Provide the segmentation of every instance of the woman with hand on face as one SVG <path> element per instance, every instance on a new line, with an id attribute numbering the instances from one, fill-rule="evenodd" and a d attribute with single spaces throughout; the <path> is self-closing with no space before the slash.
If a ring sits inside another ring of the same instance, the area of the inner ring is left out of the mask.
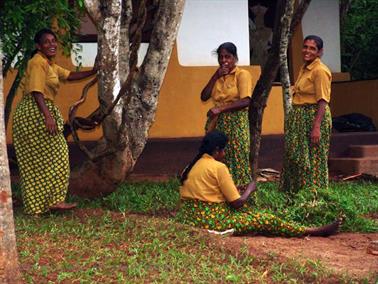
<path id="1" fill-rule="evenodd" d="M 308 188 L 312 189 L 328 187 L 328 157 L 331 131 L 332 125 L 331 114 L 329 106 L 331 91 L 331 73 L 327 66 L 321 62 L 320 58 L 323 52 L 323 42 L 321 38 L 314 35 L 310 35 L 305 38 L 303 44 L 302 52 L 304 64 L 301 69 L 297 80 L 294 87 L 292 103 L 293 105 L 288 117 L 287 130 L 285 136 L 285 143 L 284 166 L 281 181 L 281 186 L 282 190 L 292 193 L 296 193 L 302 188 Z"/>
<path id="2" fill-rule="evenodd" d="M 206 101 L 211 97 L 215 105 L 207 112 L 208 120 L 206 126 L 207 132 L 216 129 L 225 133 L 228 137 L 230 141 L 228 147 L 225 151 L 225 161 L 237 186 L 247 186 L 251 181 L 251 173 L 249 161 L 249 152 L 250 146 L 248 112 L 248 108 L 252 91 L 252 79 L 249 72 L 236 66 L 238 60 L 237 49 L 233 43 L 229 42 L 225 42 L 218 47 L 216 51 L 220 67 L 215 72 L 201 93 L 201 100 Z"/>
<path id="3" fill-rule="evenodd" d="M 23 96 L 15 111 L 13 119 L 13 141 L 20 173 L 22 195 L 25 213 L 32 215 L 44 213 L 52 209 L 72 209 L 76 205 L 65 203 L 68 187 L 69 173 L 68 146 L 63 134 L 63 119 L 59 110 L 54 104 L 54 100 L 58 93 L 60 81 L 71 81 L 83 79 L 96 74 L 96 68 L 88 71 L 72 72 L 57 65 L 52 61 L 57 52 L 58 43 L 56 35 L 50 29 L 41 29 L 35 36 L 36 51 L 29 61 L 23 78 L 20 84 L 19 91 Z"/>
<path id="4" fill-rule="evenodd" d="M 232 229 L 235 234 L 259 234 L 285 236 L 287 237 L 311 235 L 322 236 L 327 236 L 336 233 L 340 225 L 340 221 L 338 220 L 322 227 L 309 228 L 293 223 L 285 221 L 271 214 L 260 212 L 250 206 L 246 203 L 249 197 L 256 189 L 256 184 L 253 182 L 249 183 L 243 194 L 239 193 L 227 167 L 223 162 L 227 148 L 228 137 L 220 131 L 214 130 L 206 134 L 202 141 L 198 154 L 193 160 L 185 169 L 181 177 L 181 186 L 180 190 L 181 206 L 176 216 L 177 220 L 182 223 L 201 228 L 222 232 L 227 231 Z"/>

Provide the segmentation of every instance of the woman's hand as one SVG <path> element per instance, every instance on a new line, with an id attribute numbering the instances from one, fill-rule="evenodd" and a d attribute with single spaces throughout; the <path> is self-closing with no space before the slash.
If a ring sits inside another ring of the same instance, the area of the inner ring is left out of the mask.
<path id="1" fill-rule="evenodd" d="M 318 145 L 320 141 L 321 135 L 320 128 L 325 112 L 326 107 L 328 103 L 322 99 L 318 101 L 318 109 L 314 119 L 313 124 L 312 130 L 310 136 L 311 143 L 314 145 Z"/>
<path id="2" fill-rule="evenodd" d="M 44 118 L 44 122 L 48 133 L 52 135 L 54 135 L 58 134 L 58 129 L 55 120 L 51 114 L 45 102 L 43 94 L 38 92 L 32 92 L 32 94 L 34 98 L 38 108 Z"/>
<path id="3" fill-rule="evenodd" d="M 221 111 L 218 107 L 214 107 L 212 108 L 207 112 L 207 116 L 210 118 L 214 118 L 215 117 L 221 113 Z"/>
<path id="4" fill-rule="evenodd" d="M 52 117 L 50 113 L 49 114 L 45 116 L 45 125 L 47 130 L 50 135 L 56 135 L 58 132 L 57 126 L 55 121 L 53 117 Z"/>
<path id="5" fill-rule="evenodd" d="M 310 139 L 311 137 L 311 143 L 316 145 L 319 144 L 321 135 L 320 128 L 320 126 L 314 125 L 312 129 Z"/>
<path id="6" fill-rule="evenodd" d="M 210 79 L 207 84 L 201 92 L 201 99 L 202 101 L 206 101 L 211 97 L 211 93 L 214 86 L 217 80 L 221 77 L 227 75 L 230 71 L 227 65 L 222 65 L 224 66 L 220 66 L 214 73 Z"/>
<path id="7" fill-rule="evenodd" d="M 228 73 L 229 75 L 230 69 L 228 66 L 229 65 L 223 65 L 219 67 L 217 71 L 218 78 L 223 77 L 221 76 L 226 76 Z"/>
<path id="8" fill-rule="evenodd" d="M 247 185 L 247 186 L 245 190 L 242 194 L 240 198 L 234 201 L 229 203 L 231 207 L 237 209 L 243 206 L 249 197 L 251 193 L 255 192 L 257 190 L 256 183 L 253 181 Z"/>

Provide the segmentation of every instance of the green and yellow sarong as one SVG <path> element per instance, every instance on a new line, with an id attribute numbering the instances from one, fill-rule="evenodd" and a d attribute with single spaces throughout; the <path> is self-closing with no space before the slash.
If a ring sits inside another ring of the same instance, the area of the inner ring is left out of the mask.
<path id="1" fill-rule="evenodd" d="M 285 147 L 283 171 L 281 177 L 281 189 L 287 192 L 295 194 L 301 189 L 308 188 L 315 190 L 319 188 L 328 188 L 328 158 L 332 123 L 331 114 L 328 104 L 326 107 L 324 116 L 320 128 L 321 132 L 320 143 L 317 145 L 312 145 L 310 137 L 314 119 L 317 113 L 318 107 L 316 103 L 311 105 L 294 105 L 289 114 L 286 134 L 285 135 Z"/>
<path id="2" fill-rule="evenodd" d="M 288 222 L 286 222 L 279 218 L 271 214 L 254 211 L 253 209 L 246 204 L 241 208 L 236 210 L 232 208 L 225 202 L 219 203 L 206 202 L 192 199 L 193 200 L 182 200 L 181 207 L 176 216 L 178 222 L 205 229 L 220 231 L 234 229 L 236 234 L 242 235 L 247 234 L 258 234 L 290 237 L 301 236 L 305 233 L 305 227 Z"/>
<path id="3" fill-rule="evenodd" d="M 69 174 L 70 173 L 69 166 L 68 147 L 65 139 L 63 135 L 63 126 L 64 122 L 61 114 L 57 107 L 49 100 L 45 99 L 46 106 L 51 114 L 54 118 L 59 132 L 57 135 L 50 135 L 47 131 L 42 113 L 40 112 L 36 103 L 32 95 L 25 95 L 17 107 L 13 119 L 13 143 L 15 148 L 18 166 L 20 171 L 22 195 L 25 213 L 30 214 L 40 214 L 48 211 L 50 207 L 60 202 L 64 201 L 67 193 Z"/>
<path id="4" fill-rule="evenodd" d="M 229 169 L 236 186 L 249 184 L 252 180 L 251 175 L 251 170 L 249 162 L 250 142 L 249 127 L 248 112 L 247 108 L 239 111 L 223 113 L 219 114 L 216 123 L 215 129 L 223 132 L 230 139 L 225 149 L 225 163 Z M 210 122 L 209 119 L 206 125 L 206 129 Z"/>

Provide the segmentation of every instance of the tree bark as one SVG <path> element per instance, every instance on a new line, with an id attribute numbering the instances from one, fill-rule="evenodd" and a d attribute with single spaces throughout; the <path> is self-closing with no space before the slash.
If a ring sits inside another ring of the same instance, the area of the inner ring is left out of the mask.
<path id="1" fill-rule="evenodd" d="M 258 167 L 258 160 L 260 148 L 262 124 L 263 115 L 267 100 L 271 90 L 273 80 L 275 79 L 280 65 L 279 53 L 280 47 L 280 40 L 282 28 L 281 19 L 284 14 L 286 4 L 288 0 L 281 0 L 277 2 L 275 24 L 273 34 L 272 47 L 268 55 L 267 60 L 262 69 L 262 72 L 253 92 L 249 107 L 249 118 L 251 142 L 250 147 L 250 159 L 252 175 L 255 180 Z M 289 40 L 292 33 L 301 20 L 311 0 L 302 0 L 296 9 L 290 26 Z"/>
<path id="2" fill-rule="evenodd" d="M 346 16 L 347 16 L 349 10 L 352 2 L 352 0 L 342 0 L 339 2 L 340 26 L 342 27 L 344 25 Z"/>
<path id="3" fill-rule="evenodd" d="M 283 26 L 281 31 L 280 42 L 280 49 L 279 53 L 280 61 L 280 75 L 282 86 L 283 95 L 284 115 L 284 128 L 286 133 L 287 125 L 287 121 L 288 115 L 291 109 L 292 103 L 291 89 L 290 87 L 291 85 L 289 73 L 287 53 L 288 49 L 289 42 L 289 38 L 291 37 L 290 31 L 291 19 L 292 21 L 295 0 L 290 0 L 286 2 L 285 12 L 281 20 Z"/>
<path id="4" fill-rule="evenodd" d="M 14 224 L 11 187 L 10 180 L 10 176 L 6 146 L 5 128 L 3 111 L 4 107 L 3 98 L 3 80 L 2 73 L 0 73 L 0 283 L 7 283 L 11 284 L 16 283 L 21 283 L 21 276 L 19 268 Z M 2 54 L 0 49 L 0 70 L 2 67 Z"/>
<path id="5" fill-rule="evenodd" d="M 95 161 L 87 161 L 78 169 L 71 174 L 70 185 L 71 193 L 84 196 L 97 196 L 106 194 L 114 191 L 117 185 L 125 180 L 127 176 L 132 170 L 145 145 L 148 136 L 148 132 L 154 119 L 156 110 L 159 92 L 168 64 L 174 41 L 176 37 L 184 5 L 184 0 L 160 0 L 159 6 L 147 53 L 143 63 L 138 71 L 120 67 L 128 65 L 121 62 L 120 58 L 128 58 L 128 63 L 133 53 L 127 48 L 123 47 L 126 41 L 130 46 L 129 34 L 128 29 L 132 12 L 121 8 L 131 9 L 131 0 L 126 1 L 94 1 L 86 0 L 85 3 L 89 13 L 96 22 L 98 31 L 98 52 L 100 60 L 99 85 L 99 98 L 101 107 L 106 108 L 114 101 L 129 72 L 133 72 L 131 76 L 132 80 L 122 98 L 102 125 L 104 136 L 94 149 L 94 153 L 109 152 Z"/>
<path id="6" fill-rule="evenodd" d="M 15 98 L 17 89 L 20 83 L 22 78 L 20 73 L 17 70 L 17 74 L 15 79 L 14 80 L 6 98 L 5 106 L 4 110 L 4 114 L 5 126 L 7 128 L 9 124 L 10 114 L 11 114 L 12 106 L 14 99 Z"/>

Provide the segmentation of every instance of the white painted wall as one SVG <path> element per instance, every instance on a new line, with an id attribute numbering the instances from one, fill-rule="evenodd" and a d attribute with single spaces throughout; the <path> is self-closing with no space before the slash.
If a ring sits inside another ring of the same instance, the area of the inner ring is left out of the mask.
<path id="1" fill-rule="evenodd" d="M 322 60 L 331 70 L 333 72 L 341 72 L 340 39 L 339 10 L 339 0 L 312 0 L 302 20 L 302 28 L 304 37 L 311 34 L 320 36 L 323 40 L 324 44 L 324 52 Z"/>
<path id="2" fill-rule="evenodd" d="M 233 42 L 238 48 L 239 65 L 249 65 L 249 41 L 248 18 L 248 0 L 186 0 L 183 16 L 177 37 L 178 57 L 179 63 L 184 66 L 218 66 L 217 57 L 212 53 L 221 43 L 229 41 Z"/>
<path id="3" fill-rule="evenodd" d="M 74 44 L 74 48 L 72 49 L 78 49 L 78 55 L 81 56 L 81 59 L 77 60 L 76 56 L 72 51 L 71 54 L 71 59 L 72 63 L 76 66 L 80 66 L 79 65 L 80 60 L 82 64 L 82 67 L 92 67 L 97 54 L 97 43 L 80 43 L 78 44 Z M 141 43 L 140 47 L 138 51 L 138 61 L 137 66 L 141 65 L 145 56 L 146 55 L 149 44 L 147 43 Z"/>
<path id="4" fill-rule="evenodd" d="M 229 41 L 235 43 L 238 49 L 239 65 L 249 65 L 249 41 L 248 18 L 248 0 L 186 0 L 182 21 L 179 30 L 177 39 L 178 55 L 179 63 L 184 66 L 218 66 L 217 57 L 212 53 L 222 42 Z M 341 68 L 340 48 L 339 7 L 339 0 L 312 0 L 311 3 L 302 20 L 302 27 L 304 35 L 314 34 L 320 36 L 324 42 L 324 54 L 322 59 L 333 72 L 340 72 Z M 81 53 L 82 57 L 82 66 L 87 67 L 92 66 L 97 53 L 97 43 L 81 43 L 83 49 Z M 138 66 L 142 63 L 144 57 L 147 52 L 148 44 L 142 42 L 138 57 Z M 75 57 L 73 53 L 71 56 L 73 64 L 78 65 L 75 61 Z"/>

